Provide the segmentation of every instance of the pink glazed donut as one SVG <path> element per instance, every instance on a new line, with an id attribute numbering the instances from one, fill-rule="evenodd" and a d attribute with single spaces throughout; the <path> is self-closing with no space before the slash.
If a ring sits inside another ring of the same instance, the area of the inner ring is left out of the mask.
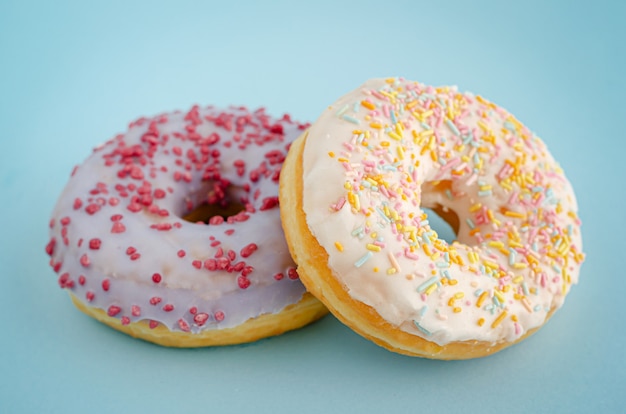
<path id="1" fill-rule="evenodd" d="M 298 328 L 318 319 L 326 313 L 324 306 L 304 290 L 288 250 L 281 227 L 278 203 L 278 182 L 282 164 L 290 144 L 307 126 L 291 120 L 288 115 L 275 120 L 261 109 L 251 112 L 243 107 L 220 108 L 195 106 L 187 112 L 166 113 L 150 118 L 141 118 L 131 123 L 127 131 L 99 146 L 83 164 L 75 168 L 53 212 L 50 222 L 50 239 L 46 249 L 60 286 L 68 291 L 74 303 L 80 310 L 122 332 L 165 346 L 189 347 L 245 343 Z"/>

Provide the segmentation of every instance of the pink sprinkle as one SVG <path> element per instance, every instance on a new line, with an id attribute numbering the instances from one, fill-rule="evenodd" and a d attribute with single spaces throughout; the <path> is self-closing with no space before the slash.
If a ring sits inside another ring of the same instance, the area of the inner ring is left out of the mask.
<path id="1" fill-rule="evenodd" d="M 139 317 L 141 314 L 141 309 L 139 306 L 135 305 L 134 304 L 131 308 L 131 314 L 136 317 Z"/>
<path id="2" fill-rule="evenodd" d="M 186 254 L 186 252 L 182 249 L 177 252 L 178 257 L 183 258 Z"/>
<path id="3" fill-rule="evenodd" d="M 108 316 L 113 317 L 120 313 L 121 312 L 121 308 L 118 306 L 112 305 L 108 308 L 107 312 Z"/>
<path id="4" fill-rule="evenodd" d="M 187 322 L 182 319 L 178 319 L 178 324 L 181 330 L 185 332 L 190 332 L 190 328 Z"/>
<path id="5" fill-rule="evenodd" d="M 276 280 L 282 280 L 284 278 L 284 274 L 282 273 L 277 273 L 272 277 Z"/>
<path id="6" fill-rule="evenodd" d="M 130 324 L 130 318 L 126 317 L 128 316 L 123 316 L 121 319 L 121 323 L 122 325 L 126 325 Z"/>
<path id="7" fill-rule="evenodd" d="M 101 244 L 101 240 L 97 238 L 96 238 L 89 240 L 89 248 L 93 250 L 97 250 L 100 248 Z"/>
<path id="8" fill-rule="evenodd" d="M 195 268 L 200 269 L 202 268 L 202 262 L 199 260 L 194 260 L 192 263 L 192 264 Z"/>
<path id="9" fill-rule="evenodd" d="M 159 322 L 152 320 L 150 320 L 149 325 L 150 329 L 155 329 L 159 324 Z"/>
<path id="10" fill-rule="evenodd" d="M 174 306 L 171 304 L 168 304 L 164 305 L 162 309 L 166 312 L 170 312 L 174 310 Z"/>
<path id="11" fill-rule="evenodd" d="M 209 318 L 209 315 L 206 313 L 199 313 L 194 316 L 194 321 L 197 326 L 203 326 Z"/>
<path id="12" fill-rule="evenodd" d="M 85 276 L 84 275 L 80 275 L 78 279 L 79 284 L 82 286 L 85 284 L 86 280 Z"/>
<path id="13" fill-rule="evenodd" d="M 121 222 L 117 221 L 115 221 L 111 229 L 111 233 L 121 233 L 125 232 L 126 228 L 125 227 Z"/>
<path id="14" fill-rule="evenodd" d="M 216 321 L 220 322 L 224 320 L 225 316 L 225 315 L 222 311 L 219 311 L 215 312 L 214 316 L 216 320 Z"/>
<path id="15" fill-rule="evenodd" d="M 94 214 L 98 211 L 100 210 L 100 206 L 97 204 L 91 203 L 93 204 L 89 204 L 85 209 L 85 210 L 89 215 L 93 215 Z"/>
<path id="16" fill-rule="evenodd" d="M 253 254 L 258 248 L 258 247 L 255 243 L 251 243 L 241 249 L 240 254 L 242 257 L 246 258 Z"/>
<path id="17" fill-rule="evenodd" d="M 152 276 L 152 281 L 155 283 L 160 283 L 162 279 L 162 276 L 158 273 L 154 273 Z"/>
<path id="18" fill-rule="evenodd" d="M 89 291 L 86 294 L 86 300 L 89 302 L 93 301 L 94 297 L 95 299 L 95 294 L 93 292 Z"/>
<path id="19" fill-rule="evenodd" d="M 154 306 L 160 303 L 163 300 L 159 297 L 155 297 L 157 296 L 150 298 L 149 303 Z"/>
<path id="20" fill-rule="evenodd" d="M 109 279 L 104 279 L 102 282 L 102 289 L 105 291 L 109 291 L 110 287 L 110 283 Z"/>
<path id="21" fill-rule="evenodd" d="M 245 289 L 249 287 L 251 283 L 249 279 L 246 278 L 248 277 L 243 276 L 239 276 L 237 280 L 238 284 L 238 285 L 241 289 Z"/>
<path id="22" fill-rule="evenodd" d="M 299 278 L 299 276 L 296 269 L 294 268 L 289 268 L 288 271 L 288 277 L 293 280 L 295 280 Z"/>

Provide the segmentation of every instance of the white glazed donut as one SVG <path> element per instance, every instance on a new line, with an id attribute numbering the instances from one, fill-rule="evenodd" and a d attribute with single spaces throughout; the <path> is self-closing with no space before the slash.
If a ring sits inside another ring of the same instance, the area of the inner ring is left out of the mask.
<path id="1" fill-rule="evenodd" d="M 338 100 L 292 145 L 281 176 L 281 198 L 283 226 L 303 283 L 339 318 L 360 334 L 391 350 L 404 354 L 442 359 L 461 359 L 488 355 L 514 343 L 540 328 L 561 305 L 572 284 L 577 282 L 583 255 L 576 200 L 570 184 L 542 141 L 505 110 L 479 97 L 448 87 L 436 88 L 401 79 L 373 80 Z M 458 240 L 449 244 L 432 229 L 422 207 L 434 209 L 455 228 Z"/>
<path id="2" fill-rule="evenodd" d="M 83 164 L 76 167 L 53 212 L 50 227 L 51 237 L 46 249 L 60 286 L 68 290 L 79 309 L 121 331 L 161 345 L 186 347 L 247 342 L 300 327 L 321 317 L 325 312 L 324 307 L 303 288 L 289 254 L 280 225 L 278 202 L 278 182 L 282 163 L 291 141 L 307 126 L 293 121 L 286 115 L 280 119 L 272 119 L 262 109 L 252 112 L 242 107 L 220 108 L 195 106 L 188 112 L 165 113 L 151 118 L 141 118 L 130 124 L 128 131 L 99 146 Z M 208 225 L 184 220 L 191 212 L 191 221 L 211 214 Z"/>

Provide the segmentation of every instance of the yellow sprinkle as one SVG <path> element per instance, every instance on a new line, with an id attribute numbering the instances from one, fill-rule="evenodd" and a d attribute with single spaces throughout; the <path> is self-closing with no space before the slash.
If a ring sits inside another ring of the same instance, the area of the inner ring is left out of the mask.
<path id="1" fill-rule="evenodd" d="M 518 269 L 523 269 L 528 268 L 528 264 L 520 262 L 517 262 L 513 264 L 513 268 Z"/>
<path id="2" fill-rule="evenodd" d="M 508 217 L 520 218 L 522 219 L 526 218 L 526 215 L 518 212 L 508 210 L 506 211 L 505 211 L 504 215 Z"/>
<path id="3" fill-rule="evenodd" d="M 427 295 L 430 295 L 437 287 L 437 283 L 433 283 L 426 289 L 424 293 Z"/>
<path id="4" fill-rule="evenodd" d="M 394 268 L 389 268 L 386 273 L 389 275 L 391 275 L 397 273 L 397 270 Z"/>
<path id="5" fill-rule="evenodd" d="M 457 299 L 462 299 L 464 296 L 464 292 L 458 292 L 454 294 L 454 298 Z"/>
<path id="6" fill-rule="evenodd" d="M 511 320 L 515 322 L 519 321 L 518 320 L 518 319 L 517 315 L 511 315 Z"/>
<path id="7" fill-rule="evenodd" d="M 498 290 L 494 290 L 494 296 L 496 296 L 501 303 L 503 303 L 505 302 L 505 298 L 504 297 Z"/>
<path id="8" fill-rule="evenodd" d="M 502 248 L 504 247 L 504 244 L 502 242 L 498 241 L 492 241 L 488 242 L 489 247 Z"/>
<path id="9" fill-rule="evenodd" d="M 368 101 L 363 100 L 362 102 L 361 100 L 361 105 L 368 109 L 372 110 L 376 108 L 374 104 Z"/>
<path id="10" fill-rule="evenodd" d="M 457 284 L 458 282 L 459 281 L 455 279 L 451 279 L 448 281 L 449 285 L 453 285 L 452 286 Z"/>
<path id="11" fill-rule="evenodd" d="M 480 318 L 477 322 L 478 326 L 483 326 L 485 321 L 485 319 L 484 318 Z"/>
<path id="12" fill-rule="evenodd" d="M 337 250 L 341 252 L 343 252 L 344 248 L 342 244 L 338 241 L 337 240 L 334 244 Z"/>
<path id="13" fill-rule="evenodd" d="M 483 263 L 486 267 L 489 267 L 493 269 L 497 269 L 499 267 L 497 263 L 485 259 L 484 258 Z"/>
<path id="14" fill-rule="evenodd" d="M 454 307 L 455 299 L 454 297 L 453 297 L 451 297 L 448 302 L 448 306 L 452 307 L 453 305 Z M 445 280 L 444 278 L 442 281 Z"/>
<path id="15" fill-rule="evenodd" d="M 502 311 L 499 316 L 495 319 L 491 325 L 491 328 L 496 328 L 502 321 L 507 315 L 507 311 Z"/>
<path id="16" fill-rule="evenodd" d="M 402 138 L 398 133 L 394 131 L 390 131 L 388 134 L 390 137 L 396 140 L 400 141 Z"/>
<path id="17" fill-rule="evenodd" d="M 368 125 L 371 125 L 369 126 L 375 129 L 381 129 L 382 127 L 382 125 L 380 123 L 376 122 L 372 122 Z"/>
<path id="18" fill-rule="evenodd" d="M 398 145 L 397 150 L 398 156 L 400 160 L 404 160 L 405 156 L 404 150 L 403 147 L 399 146 Z"/>
<path id="19" fill-rule="evenodd" d="M 366 246 L 367 249 L 371 251 L 378 252 L 380 252 L 382 250 L 380 246 L 369 243 Z"/>
<path id="20" fill-rule="evenodd" d="M 488 293 L 487 291 L 484 291 L 479 297 L 476 303 L 476 307 L 480 308 L 485 300 L 487 299 Z"/>
<path id="21" fill-rule="evenodd" d="M 352 186 L 350 182 L 348 181 L 347 180 L 344 184 L 344 189 L 349 190 L 350 190 Z"/>
<path id="22" fill-rule="evenodd" d="M 335 156 L 335 153 L 331 151 L 327 153 L 329 154 L 328 155 L 332 158 L 336 157 Z"/>
<path id="23" fill-rule="evenodd" d="M 477 203 L 477 204 L 472 205 L 469 210 L 471 213 L 478 211 L 481 207 L 482 209 L 482 205 L 481 203 Z"/>
<path id="24" fill-rule="evenodd" d="M 374 267 L 373 270 L 373 271 L 377 273 L 378 271 L 379 273 L 379 268 L 378 267 Z"/>
<path id="25" fill-rule="evenodd" d="M 515 284 L 519 284 L 523 282 L 524 279 L 523 276 L 517 276 L 517 277 L 513 279 L 513 281 Z"/>
<path id="26" fill-rule="evenodd" d="M 459 313 L 463 310 L 459 307 L 454 307 L 453 310 L 454 313 Z"/>
<path id="27" fill-rule="evenodd" d="M 349 160 L 343 157 L 341 157 L 337 159 L 339 162 L 345 163 L 348 163 L 349 161 Z"/>

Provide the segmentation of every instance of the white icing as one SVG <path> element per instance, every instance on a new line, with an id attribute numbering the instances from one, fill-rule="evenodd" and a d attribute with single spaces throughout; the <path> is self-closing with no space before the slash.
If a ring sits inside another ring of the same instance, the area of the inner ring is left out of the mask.
<path id="1" fill-rule="evenodd" d="M 390 80 L 374 79 L 341 98 L 327 109 L 309 130 L 303 154 L 303 207 L 309 229 L 329 255 L 329 268 L 352 297 L 372 307 L 386 320 L 403 331 L 442 345 L 452 342 L 476 340 L 493 343 L 516 340 L 529 330 L 543 325 L 550 309 L 560 307 L 571 285 L 578 281 L 582 245 L 575 198 L 571 186 L 541 140 L 501 108 L 478 99 L 471 94 L 459 94 L 455 88 L 433 88 L 400 79 Z M 420 224 L 421 206 L 431 208 L 438 206 L 454 211 L 460 219 L 458 241 L 450 245 L 437 238 L 426 221 Z M 513 177 L 507 181 L 503 167 L 518 157 L 524 157 Z M 456 251 L 463 264 L 445 261 L 448 250 Z M 367 249 L 376 239 L 383 243 L 379 252 Z M 337 212 L 337 206 L 350 197 L 350 191 L 360 204 L 346 202 Z M 475 211 L 469 210 L 480 202 L 483 224 Z M 432 138 L 422 136 L 428 128 L 435 130 Z M 478 253 L 478 263 L 472 263 L 470 251 Z M 432 277 L 437 283 L 432 290 L 426 290 Z M 467 219 L 481 232 L 474 235 Z M 414 226 L 417 236 L 411 239 L 410 226 Z M 439 257 L 427 256 L 424 246 Z M 496 272 L 489 271 L 491 263 L 495 265 Z"/>

